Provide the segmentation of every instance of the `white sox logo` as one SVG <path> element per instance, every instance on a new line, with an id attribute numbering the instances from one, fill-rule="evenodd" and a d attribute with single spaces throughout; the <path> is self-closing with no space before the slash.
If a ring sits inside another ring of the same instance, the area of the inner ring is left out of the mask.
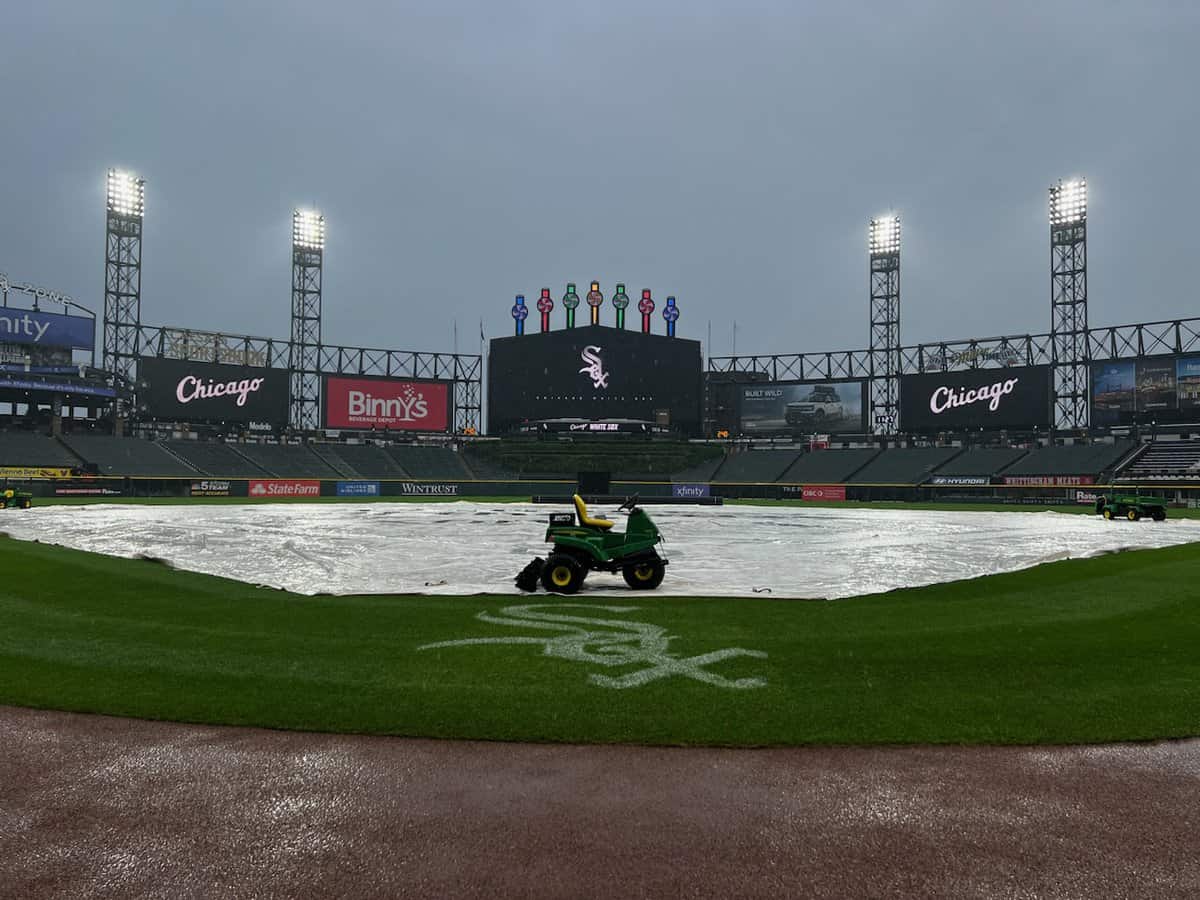
<path id="1" fill-rule="evenodd" d="M 644 667 L 617 677 L 593 673 L 587 679 L 594 685 L 615 689 L 631 688 L 674 676 L 684 677 L 721 688 L 746 689 L 766 686 L 766 680 L 753 677 L 732 679 L 707 671 L 705 667 L 723 660 L 739 657 L 766 658 L 766 652 L 736 648 L 727 648 L 691 657 L 673 656 L 667 647 L 673 638 L 661 627 L 647 623 L 569 615 L 559 611 L 581 609 L 591 612 L 625 613 L 637 611 L 638 607 L 573 604 L 531 604 L 503 608 L 498 615 L 480 611 L 475 619 L 491 624 L 560 633 L 541 637 L 527 636 L 471 638 L 438 642 L 417 647 L 422 650 L 478 645 L 525 644 L 541 646 L 543 655 L 610 668 L 639 665 Z"/>
<path id="2" fill-rule="evenodd" d="M 585 365 L 578 371 L 588 375 L 592 380 L 594 388 L 608 387 L 609 373 L 604 371 L 602 361 L 599 355 L 602 348 L 593 344 L 585 347 L 581 354 L 581 358 Z"/>

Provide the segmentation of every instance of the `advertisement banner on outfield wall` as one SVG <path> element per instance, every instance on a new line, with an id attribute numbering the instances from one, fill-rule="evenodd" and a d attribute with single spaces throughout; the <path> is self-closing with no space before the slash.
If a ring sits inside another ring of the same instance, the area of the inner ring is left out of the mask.
<path id="1" fill-rule="evenodd" d="M 706 483 L 697 483 L 693 484 L 683 483 L 673 483 L 671 496 L 678 498 L 701 498 L 710 496 L 710 485 Z"/>
<path id="2" fill-rule="evenodd" d="M 228 480 L 212 480 L 192 481 L 190 488 L 190 497 L 228 497 L 233 495 L 233 483 Z"/>
<path id="3" fill-rule="evenodd" d="M 1027 430 L 1051 425 L 1051 372 L 1049 366 L 1033 366 L 919 374 L 902 376 L 900 387 L 901 427 L 908 431 L 945 431 L 963 428 Z"/>
<path id="4" fill-rule="evenodd" d="M 161 421 L 230 423 L 242 425 L 256 431 L 269 431 L 284 425 L 288 422 L 289 375 L 286 370 L 176 360 L 144 356 L 139 362 L 138 405 L 142 414 Z"/>
<path id="5" fill-rule="evenodd" d="M 321 482 L 317 480 L 301 479 L 265 479 L 261 480 L 250 480 L 248 484 L 248 495 L 252 498 L 265 498 L 319 497 Z"/>
<path id="6" fill-rule="evenodd" d="M 846 485 L 804 485 L 802 489 L 802 500 L 811 501 L 846 501 Z"/>
<path id="7" fill-rule="evenodd" d="M 1093 362 L 1091 369 L 1092 425 L 1107 426 L 1153 421 L 1166 422 L 1189 420 L 1200 408 L 1200 355 L 1169 356 Z"/>
<path id="8" fill-rule="evenodd" d="M 1003 476 L 1003 484 L 1011 486 L 1064 486 L 1089 485 L 1095 483 L 1095 475 L 1049 475 L 1045 476 Z"/>
<path id="9" fill-rule="evenodd" d="M 845 381 L 814 381 L 741 385 L 739 391 L 739 420 L 741 433 L 746 434 L 799 433 L 863 433 L 867 432 L 866 415 L 866 383 L 861 380 Z"/>
<path id="10" fill-rule="evenodd" d="M 452 420 L 451 406 L 453 381 L 427 381 L 361 377 L 327 376 L 324 380 L 324 404 L 325 428 L 365 431 L 447 432 Z"/>
<path id="11" fill-rule="evenodd" d="M 336 495 L 340 497 L 377 497 L 381 495 L 381 483 L 377 481 L 338 481 L 336 487 Z"/>

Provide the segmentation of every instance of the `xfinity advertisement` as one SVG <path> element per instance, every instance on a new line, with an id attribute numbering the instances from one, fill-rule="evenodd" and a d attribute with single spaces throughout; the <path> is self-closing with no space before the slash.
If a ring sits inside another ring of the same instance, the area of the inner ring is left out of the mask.
<path id="1" fill-rule="evenodd" d="M 1091 373 L 1092 425 L 1107 426 L 1155 421 L 1159 422 L 1192 421 L 1200 411 L 1200 356 L 1167 356 L 1128 360 L 1116 360 L 1092 363 Z"/>
<path id="2" fill-rule="evenodd" d="M 38 311 L 5 307 L 0 310 L 0 343 L 31 345 L 42 347 L 51 347 L 92 350 L 94 342 L 95 319 L 91 317 L 57 314 Z"/>
<path id="3" fill-rule="evenodd" d="M 139 362 L 138 405 L 144 416 L 165 421 L 233 423 L 262 430 L 283 426 L 288 421 L 289 373 L 285 370 L 175 360 L 144 356 Z"/>
<path id="4" fill-rule="evenodd" d="M 324 412 L 326 429 L 380 431 L 445 432 L 449 430 L 451 421 L 452 382 L 405 380 L 382 378 L 327 376 L 324 381 Z"/>
<path id="5" fill-rule="evenodd" d="M 866 384 L 862 380 L 829 382 L 774 383 L 740 386 L 739 430 L 744 434 L 813 433 L 863 433 L 867 432 L 866 413 Z"/>
<path id="6" fill-rule="evenodd" d="M 702 367 L 699 342 L 598 325 L 491 340 L 488 365 L 489 433 L 503 433 L 548 420 L 572 419 L 621 424 L 621 420 L 637 420 L 695 435 L 700 432 Z"/>
<path id="7" fill-rule="evenodd" d="M 1037 366 L 974 370 L 902 376 L 900 388 L 901 427 L 908 431 L 943 431 L 966 428 L 1030 430 L 1036 427 L 1049 427 L 1051 423 L 1052 389 L 1051 374 L 1049 366 Z"/>

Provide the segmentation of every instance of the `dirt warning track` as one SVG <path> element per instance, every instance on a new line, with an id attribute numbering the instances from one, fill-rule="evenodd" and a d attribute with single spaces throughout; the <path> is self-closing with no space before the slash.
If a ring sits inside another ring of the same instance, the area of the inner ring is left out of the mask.
<path id="1" fill-rule="evenodd" d="M 429 741 L 193 726 L 0 707 L 0 896 L 5 897 L 610 897 L 1192 897 L 1200 895 L 1200 741 L 1062 748 L 838 748 L 747 750 L 572 746 Z"/>

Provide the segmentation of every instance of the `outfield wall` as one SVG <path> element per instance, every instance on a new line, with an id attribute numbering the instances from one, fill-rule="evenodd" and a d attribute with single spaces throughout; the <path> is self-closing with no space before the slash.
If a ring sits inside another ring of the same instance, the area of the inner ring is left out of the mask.
<path id="1" fill-rule="evenodd" d="M 331 498 L 354 499 L 568 496 L 578 489 L 574 480 L 432 480 L 306 479 L 300 478 L 224 479 L 197 477 L 98 477 L 70 479 L 8 479 L 7 485 L 30 491 L 37 497 L 62 499 L 177 498 L 242 498 L 261 501 Z M 1045 478 L 1044 483 L 935 485 L 887 484 L 806 484 L 767 482 L 678 483 L 641 481 L 612 481 L 610 495 L 684 498 L 769 499 L 827 503 L 879 501 L 904 502 L 951 502 L 1026 505 L 1092 504 L 1098 492 L 1114 490 L 1124 493 L 1136 492 L 1161 497 L 1175 504 L 1195 506 L 1200 500 L 1200 483 L 1160 483 L 1118 486 L 1077 483 L 1077 479 Z"/>

